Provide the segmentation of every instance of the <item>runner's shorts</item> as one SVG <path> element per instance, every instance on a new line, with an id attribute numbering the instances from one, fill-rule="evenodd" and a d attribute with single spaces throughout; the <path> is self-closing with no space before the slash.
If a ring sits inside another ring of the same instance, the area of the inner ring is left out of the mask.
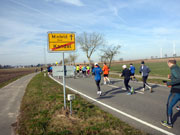
<path id="1" fill-rule="evenodd" d="M 108 77 L 108 74 L 104 74 L 104 77 Z"/>

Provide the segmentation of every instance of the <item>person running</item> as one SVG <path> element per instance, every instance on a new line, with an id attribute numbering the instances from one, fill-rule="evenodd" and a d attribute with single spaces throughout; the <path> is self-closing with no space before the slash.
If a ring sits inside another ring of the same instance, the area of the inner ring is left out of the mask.
<path id="1" fill-rule="evenodd" d="M 94 64 L 92 64 L 91 67 L 91 72 L 93 76 L 93 74 Z"/>
<path id="2" fill-rule="evenodd" d="M 95 63 L 94 66 L 96 67 L 94 67 L 92 72 L 94 76 L 95 81 L 97 86 L 97 94 L 100 95 L 102 94 L 100 86 L 101 76 L 102 72 L 103 72 L 101 68 L 99 67 L 98 63 Z"/>
<path id="3" fill-rule="evenodd" d="M 146 66 L 144 61 L 142 61 L 141 64 L 139 71 L 139 72 L 142 76 L 143 83 L 143 87 L 142 91 L 146 91 L 145 90 L 146 85 L 149 89 L 151 93 L 152 91 L 152 86 L 151 88 L 147 82 L 148 77 L 150 70 L 148 66 Z"/>
<path id="4" fill-rule="evenodd" d="M 171 90 L 169 96 L 168 95 L 167 108 L 167 121 L 161 121 L 161 123 L 164 127 L 165 126 L 169 128 L 172 128 L 173 126 L 172 118 L 173 112 L 173 108 L 176 103 L 180 100 L 180 69 L 178 65 L 176 64 L 176 60 L 168 60 L 167 64 L 171 71 L 171 75 L 170 76 L 171 81 L 167 82 L 165 82 L 165 85 L 170 86 L 171 86 Z"/>
<path id="5" fill-rule="evenodd" d="M 80 77 L 82 74 L 82 65 L 80 63 L 79 68 Z"/>
<path id="6" fill-rule="evenodd" d="M 102 70 L 104 73 L 104 84 L 108 83 L 107 82 L 107 80 L 110 85 L 110 79 L 108 78 L 109 70 L 108 66 L 107 66 L 105 62 Z"/>
<path id="7" fill-rule="evenodd" d="M 87 67 L 87 74 L 89 77 L 90 72 L 90 68 L 88 64 L 87 63 L 86 69 Z"/>
<path id="8" fill-rule="evenodd" d="M 87 70 L 86 66 L 83 66 L 82 69 L 83 77 L 86 77 L 86 70 Z"/>
<path id="9" fill-rule="evenodd" d="M 130 94 L 134 93 L 134 91 L 133 86 L 132 88 L 129 84 L 131 73 L 129 69 L 128 69 L 126 65 L 124 65 L 122 66 L 123 70 L 121 76 L 122 77 L 124 77 L 124 84 L 127 91 L 128 92 L 127 95 L 132 95 Z"/>
<path id="10" fill-rule="evenodd" d="M 79 72 L 80 68 L 78 64 L 76 67 L 77 76 L 79 76 Z"/>
<path id="11" fill-rule="evenodd" d="M 129 70 L 131 71 L 131 76 L 130 80 L 134 81 L 138 81 L 135 77 L 135 70 L 136 70 L 132 63 L 131 62 Z"/>

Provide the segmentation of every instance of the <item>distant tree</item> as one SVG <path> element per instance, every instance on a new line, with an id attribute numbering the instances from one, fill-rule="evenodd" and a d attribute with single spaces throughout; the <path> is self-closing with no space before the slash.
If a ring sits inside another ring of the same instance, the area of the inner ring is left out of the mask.
<path id="1" fill-rule="evenodd" d="M 105 43 L 103 35 L 98 33 L 92 32 L 94 33 L 87 33 L 85 32 L 83 33 L 77 37 L 77 43 L 81 44 L 80 45 L 80 48 L 85 52 L 89 62 L 89 65 L 91 61 L 91 57 L 94 52 L 100 47 L 104 45 L 104 41 Z"/>
<path id="2" fill-rule="evenodd" d="M 103 49 L 101 50 L 103 54 L 101 56 L 102 60 L 103 58 L 106 63 L 108 60 L 109 64 L 109 69 L 111 67 L 111 63 L 115 55 L 117 55 L 119 52 L 119 50 L 121 46 L 119 45 L 115 46 L 110 46 L 105 49 Z"/>
<path id="3" fill-rule="evenodd" d="M 41 65 L 42 64 L 37 64 L 37 67 L 40 67 Z"/>
<path id="4" fill-rule="evenodd" d="M 64 64 L 68 64 L 69 60 L 68 58 L 64 58 Z"/>
<path id="5" fill-rule="evenodd" d="M 165 56 L 166 59 L 168 57 L 166 53 Z"/>
<path id="6" fill-rule="evenodd" d="M 70 54 L 69 56 L 69 60 L 71 63 L 72 65 L 72 62 L 75 66 L 75 62 L 78 56 L 75 54 Z"/>

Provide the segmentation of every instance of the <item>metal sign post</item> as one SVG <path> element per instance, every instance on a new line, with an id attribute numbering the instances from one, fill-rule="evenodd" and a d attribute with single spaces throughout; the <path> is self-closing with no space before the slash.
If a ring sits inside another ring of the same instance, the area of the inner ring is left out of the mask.
<path id="1" fill-rule="evenodd" d="M 73 32 L 65 32 L 52 31 L 48 32 L 48 51 L 53 53 L 62 52 L 63 58 L 62 62 L 63 70 L 63 84 L 64 100 L 64 107 L 66 110 L 66 95 L 65 86 L 66 88 L 65 83 L 65 73 L 64 56 L 64 52 L 68 52 L 77 50 L 76 49 L 75 42 L 75 33 Z"/>
<path id="2" fill-rule="evenodd" d="M 65 79 L 65 71 L 64 58 L 64 52 L 62 53 L 63 55 L 62 65 L 63 67 L 63 86 L 64 100 L 64 109 L 66 109 L 66 95 L 65 84 L 66 86 Z"/>

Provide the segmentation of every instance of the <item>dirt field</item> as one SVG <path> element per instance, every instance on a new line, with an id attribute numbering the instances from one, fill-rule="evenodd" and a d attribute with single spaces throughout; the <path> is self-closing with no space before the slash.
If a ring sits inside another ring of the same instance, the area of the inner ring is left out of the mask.
<path id="1" fill-rule="evenodd" d="M 33 68 L 14 68 L 12 69 L 0 69 L 0 84 L 4 83 L 8 81 L 24 75 L 35 72 L 35 69 Z"/>
<path id="2" fill-rule="evenodd" d="M 163 62 L 167 62 L 169 59 L 173 59 L 173 58 L 163 58 L 161 59 L 147 59 L 135 60 L 131 60 L 127 61 L 129 60 L 126 61 L 122 61 L 112 62 L 112 66 L 114 64 L 121 64 L 134 63 L 141 63 L 141 61 L 145 61 L 147 63 L 154 63 Z M 174 58 L 176 61 L 180 61 L 180 57 L 175 57 L 177 58 Z"/>

